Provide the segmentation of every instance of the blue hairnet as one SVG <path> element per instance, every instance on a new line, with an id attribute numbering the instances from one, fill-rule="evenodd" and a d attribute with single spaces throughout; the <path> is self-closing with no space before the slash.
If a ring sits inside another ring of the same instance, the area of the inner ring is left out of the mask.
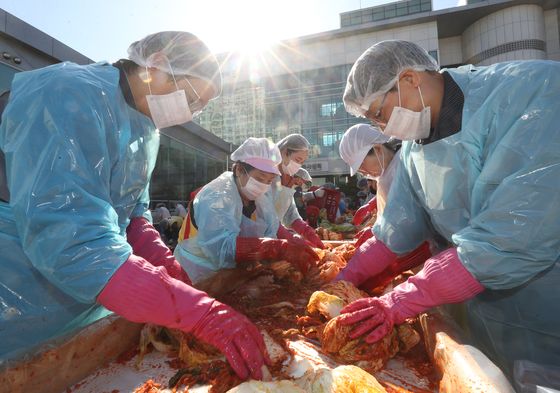
<path id="1" fill-rule="evenodd" d="M 277 144 L 278 149 L 282 150 L 285 149 L 297 151 L 304 150 L 309 150 L 311 146 L 307 139 L 303 135 L 299 134 L 291 134 L 281 139 Z"/>
<path id="2" fill-rule="evenodd" d="M 165 31 L 149 35 L 142 39 L 131 44 L 128 50 L 129 59 L 141 66 L 153 67 L 170 74 L 177 75 L 187 75 L 205 80 L 213 84 L 216 91 L 215 98 L 221 94 L 222 86 L 222 82 L 219 64 L 215 57 L 210 51 L 208 47 L 197 37 L 191 33 L 179 31 Z M 168 61 L 162 61 L 158 55 L 164 55 Z"/>
<path id="3" fill-rule="evenodd" d="M 370 47 L 357 59 L 349 73 L 343 99 L 347 111 L 355 116 L 362 117 L 376 98 L 390 90 L 396 82 L 401 72 L 407 69 L 419 71 L 436 71 L 440 69 L 437 63 L 426 51 L 415 43 L 399 40 L 389 40 L 380 42 Z"/>

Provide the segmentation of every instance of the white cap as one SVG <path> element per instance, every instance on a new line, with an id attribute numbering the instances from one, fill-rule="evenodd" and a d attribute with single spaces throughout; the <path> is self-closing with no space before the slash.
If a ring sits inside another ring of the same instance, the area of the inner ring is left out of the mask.
<path id="1" fill-rule="evenodd" d="M 312 182 L 312 178 L 307 170 L 303 168 L 300 168 L 294 175 L 294 177 L 298 177 L 308 182 Z"/>
<path id="2" fill-rule="evenodd" d="M 234 151 L 230 156 L 232 161 L 237 161 L 244 162 L 260 170 L 278 175 L 280 175 L 277 165 L 281 163 L 282 160 L 280 151 L 277 146 L 266 138 L 256 138 L 250 137 Z"/>
<path id="3" fill-rule="evenodd" d="M 368 124 L 356 124 L 348 129 L 343 136 L 340 142 L 339 151 L 341 157 L 350 167 L 350 175 L 352 176 L 358 171 L 368 152 L 375 144 L 383 144 L 389 141 L 390 137 L 386 136 L 377 128 Z"/>

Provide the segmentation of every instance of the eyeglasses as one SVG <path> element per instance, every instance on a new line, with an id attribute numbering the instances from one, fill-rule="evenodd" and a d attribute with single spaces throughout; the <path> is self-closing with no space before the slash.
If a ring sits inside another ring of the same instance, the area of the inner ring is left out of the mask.
<path id="1" fill-rule="evenodd" d="M 183 77 L 186 81 L 189 86 L 196 97 L 196 99 L 192 101 L 194 102 L 189 102 L 189 109 L 190 109 L 193 116 L 194 117 L 201 113 L 202 109 L 203 110 L 204 106 L 203 102 L 201 100 L 200 96 L 187 77 Z"/>
<path id="2" fill-rule="evenodd" d="M 383 127 L 386 123 L 380 119 L 382 109 L 386 100 L 387 96 L 392 90 L 388 90 L 384 95 L 378 108 L 374 113 L 375 114 L 371 115 L 371 111 L 366 112 L 366 117 L 372 121 L 376 126 Z"/>

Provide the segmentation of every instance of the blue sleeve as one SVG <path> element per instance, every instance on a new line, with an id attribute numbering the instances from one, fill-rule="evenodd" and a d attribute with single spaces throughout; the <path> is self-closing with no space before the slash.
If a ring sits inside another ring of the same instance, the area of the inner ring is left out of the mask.
<path id="1" fill-rule="evenodd" d="M 456 233 L 452 240 L 457 244 L 459 257 L 467 269 L 486 287 L 493 289 L 507 289 L 521 285 L 552 266 L 560 257 L 560 128 L 559 123 L 560 77 L 546 76 L 551 85 L 546 93 L 524 91 L 522 95 L 510 91 L 503 93 L 515 100 L 512 104 L 493 108 L 488 105 L 492 115 L 494 129 L 490 129 L 483 166 L 472 193 L 473 213 L 469 226 Z M 541 89 L 541 85 L 535 85 L 534 89 Z"/>
<path id="2" fill-rule="evenodd" d="M 26 85 L 14 84 L 13 97 L 4 114 L 0 134 L 3 149 L 5 153 L 12 208 L 24 251 L 38 271 L 49 281 L 67 294 L 84 303 L 92 303 L 114 272 L 127 259 L 131 249 L 120 232 L 117 215 L 112 207 L 109 187 L 111 164 L 106 138 L 118 129 L 108 104 L 110 97 L 101 90 L 85 83 L 75 83 L 75 79 L 60 77 L 46 82 L 33 77 Z"/>
<path id="3" fill-rule="evenodd" d="M 415 249 L 424 241 L 433 237 L 433 230 L 428 216 L 418 198 L 412 186 L 409 178 L 406 164 L 403 152 L 394 159 L 403 159 L 402 165 L 398 165 L 394 179 L 390 187 L 385 208 L 383 212 L 377 219 L 373 227 L 373 231 L 377 238 L 382 241 L 390 250 L 399 255 L 407 253 Z"/>
<path id="4" fill-rule="evenodd" d="M 151 224 L 153 221 L 152 216 L 149 207 L 150 202 L 149 189 L 149 184 L 148 184 L 140 197 L 138 202 L 132 211 L 130 218 L 138 217 L 142 217 L 147 219 Z"/>
<path id="5" fill-rule="evenodd" d="M 240 199 L 233 192 L 229 193 L 225 190 L 218 190 L 213 187 L 208 189 L 203 189 L 196 197 L 194 203 L 195 220 L 198 228 L 197 237 L 197 241 L 199 246 L 207 257 L 216 265 L 216 269 L 231 268 L 235 266 L 236 244 L 236 240 L 240 232 L 240 223 L 242 211 L 237 205 L 240 205 L 240 201 L 236 204 L 235 198 Z"/>
<path id="6" fill-rule="evenodd" d="M 273 238 L 277 238 L 277 235 L 280 224 L 280 220 L 278 216 L 276 211 L 271 193 L 267 192 L 261 197 L 256 201 L 257 207 L 257 215 L 262 216 L 266 224 L 266 227 L 262 236 L 262 237 Z"/>
<path id="7" fill-rule="evenodd" d="M 285 226 L 291 226 L 294 221 L 299 220 L 297 219 L 302 220 L 301 216 L 298 211 L 294 200 L 293 197 L 290 205 L 284 216 L 282 221 Z"/>

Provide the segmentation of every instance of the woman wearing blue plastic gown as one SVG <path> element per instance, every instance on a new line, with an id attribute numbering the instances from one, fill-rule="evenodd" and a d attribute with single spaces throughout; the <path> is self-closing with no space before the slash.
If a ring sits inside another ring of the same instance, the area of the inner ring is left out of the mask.
<path id="1" fill-rule="evenodd" d="M 162 32 L 147 36 L 128 47 L 129 59 L 110 64 L 104 62 L 83 66 L 65 63 L 15 75 L 9 102 L 3 114 L 0 132 L 0 149 L 5 157 L 5 184 L 0 184 L 3 200 L 0 204 L 0 362 L 30 353 L 52 339 L 68 334 L 109 314 L 108 309 L 132 321 L 154 323 L 187 331 L 222 350 L 241 378 L 261 376 L 260 367 L 265 360 L 262 338 L 255 327 L 245 317 L 190 286 L 189 279 L 151 224 L 148 193 L 150 176 L 154 167 L 159 146 L 159 128 L 186 123 L 222 90 L 218 63 L 205 44 L 192 34 L 184 32 Z"/>
<path id="2" fill-rule="evenodd" d="M 282 155 L 282 161 L 278 168 L 280 172 L 280 177 L 273 182 L 271 189 L 271 196 L 280 222 L 280 226 L 278 236 L 287 239 L 296 239 L 300 236 L 309 244 L 314 247 L 326 248 L 313 228 L 303 220 L 298 211 L 293 197 L 295 192 L 294 185 L 294 176 L 308 158 L 310 145 L 306 138 L 300 134 L 290 134 L 277 143 L 277 145 Z M 297 238 L 288 228 L 296 232 Z"/>
<path id="3" fill-rule="evenodd" d="M 340 156 L 350 167 L 350 174 L 353 175 L 359 172 L 366 176 L 375 177 L 377 184 L 377 196 L 357 210 L 353 219 L 355 226 L 363 222 L 368 213 L 377 211 L 377 219 L 382 215 L 386 202 L 396 171 L 401 164 L 400 155 L 401 140 L 384 135 L 378 128 L 368 124 L 355 124 L 347 130 L 340 141 L 339 150 Z M 357 233 L 355 245 L 357 250 L 352 259 L 352 266 L 344 272 L 346 279 L 355 282 L 359 281 L 364 289 L 373 289 L 385 284 L 393 278 L 394 271 L 407 270 L 422 263 L 431 256 L 429 243 L 425 242 L 402 258 L 397 258 L 382 271 L 374 277 L 361 281 L 352 272 L 357 269 L 359 275 L 368 276 L 368 269 L 362 267 L 378 267 L 369 263 L 376 255 L 376 249 L 368 245 L 361 247 L 363 243 L 368 241 L 373 235 L 372 226 L 367 226 Z M 365 191 L 360 191 L 363 195 L 365 198 Z"/>
<path id="4" fill-rule="evenodd" d="M 355 63 L 350 73 L 344 96 L 345 107 L 350 113 L 370 119 L 388 135 L 404 140 L 401 152 L 402 163 L 392 184 L 386 208 L 373 230 L 375 236 L 368 241 L 378 257 L 366 267 L 349 265 L 339 278 L 351 279 L 357 286 L 369 275 L 374 275 L 398 255 L 406 254 L 422 242 L 439 234 L 451 244 L 450 248 L 427 260 L 421 272 L 386 295 L 351 305 L 346 310 L 348 323 L 356 324 L 355 336 L 369 332 L 369 342 L 379 339 L 390 326 L 433 306 L 452 303 L 464 303 L 468 324 L 474 342 L 511 376 L 513 368 L 529 361 L 539 364 L 542 370 L 560 364 L 560 208 L 560 63 L 549 61 L 527 61 L 495 64 L 487 67 L 467 66 L 439 71 L 436 62 L 418 45 L 404 41 L 383 41 L 369 48 Z M 366 277 L 357 273 L 364 269 L 369 271 Z"/>
<path id="5" fill-rule="evenodd" d="M 235 162 L 231 172 L 225 172 L 201 189 L 196 195 L 190 206 L 182 231 L 183 235 L 175 251 L 176 258 L 185 269 L 194 283 L 210 278 L 216 271 L 252 262 L 284 259 L 296 265 L 302 272 L 306 272 L 309 263 L 318 258 L 311 248 L 302 244 L 294 244 L 282 239 L 276 239 L 279 223 L 268 190 L 279 173 L 277 166 L 281 161 L 281 154 L 277 147 L 265 138 L 249 138 L 235 151 L 231 154 L 231 160 Z"/>
<path id="6" fill-rule="evenodd" d="M 398 151 L 401 146 L 401 141 L 397 139 L 386 136 L 377 128 L 368 124 L 356 124 L 349 128 L 344 134 L 339 145 L 339 153 L 341 157 L 350 167 L 350 175 L 352 176 L 359 172 L 361 174 L 377 181 L 377 188 L 378 194 L 375 200 L 372 199 L 358 210 L 354 217 L 354 224 L 358 225 L 362 223 L 367 214 L 375 210 L 382 211 L 385 205 L 386 197 L 393 179 L 399 162 L 398 158 L 394 160 L 393 158 L 398 157 Z M 367 183 L 366 179 L 362 180 Z"/>

